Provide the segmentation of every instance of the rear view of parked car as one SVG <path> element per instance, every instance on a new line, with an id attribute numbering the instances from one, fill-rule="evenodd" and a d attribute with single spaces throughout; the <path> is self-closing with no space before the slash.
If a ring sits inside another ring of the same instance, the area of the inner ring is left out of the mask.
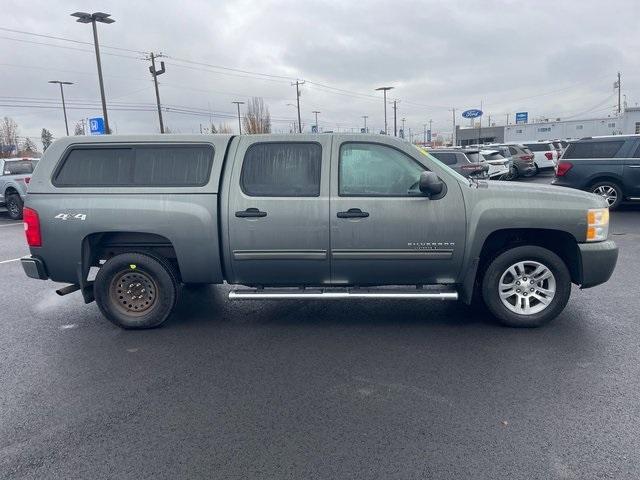
<path id="1" fill-rule="evenodd" d="M 555 178 L 552 183 L 556 185 L 575 188 L 592 192 L 603 197 L 607 202 L 610 209 L 614 210 L 626 201 L 640 201 L 640 135 L 615 136 L 587 138 L 571 142 L 559 163 L 556 170 Z"/>
<path id="2" fill-rule="evenodd" d="M 536 174 L 536 170 L 535 165 L 533 160 L 534 156 L 532 152 L 522 145 L 516 144 L 500 144 L 498 145 L 489 145 L 490 148 L 498 150 L 503 157 L 510 158 L 512 163 L 511 168 L 511 174 L 509 179 L 515 179 L 519 177 L 528 177 Z"/>
<path id="3" fill-rule="evenodd" d="M 479 161 L 470 159 L 468 153 L 462 150 L 452 148 L 450 149 L 440 149 L 428 150 L 428 153 L 457 172 L 466 177 L 481 178 L 487 178 L 489 174 L 487 174 L 489 167 Z"/>
<path id="4" fill-rule="evenodd" d="M 488 172 L 489 179 L 500 180 L 510 179 L 511 162 L 510 158 L 506 158 L 497 150 L 489 148 L 491 149 L 469 149 L 465 151 L 472 162 L 476 162 L 483 163 L 489 167 Z"/>
<path id="5" fill-rule="evenodd" d="M 27 186 L 30 182 L 31 176 L 38 161 L 37 159 L 19 158 L 14 159 L 0 159 L 0 206 L 5 206 L 10 217 L 15 220 L 22 220 L 24 199 L 27 191 Z"/>
<path id="6" fill-rule="evenodd" d="M 541 170 L 555 168 L 558 158 L 558 153 L 555 146 L 550 142 L 531 142 L 522 144 L 530 150 L 531 150 L 534 155 L 534 162 L 536 169 L 536 171 Z"/>

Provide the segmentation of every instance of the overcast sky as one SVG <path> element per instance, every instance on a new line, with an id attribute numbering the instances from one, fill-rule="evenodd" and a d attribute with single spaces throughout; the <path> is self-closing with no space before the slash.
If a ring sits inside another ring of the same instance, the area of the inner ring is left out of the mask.
<path id="1" fill-rule="evenodd" d="M 361 128 L 364 114 L 369 116 L 368 125 L 379 131 L 383 126 L 383 100 L 377 86 L 394 86 L 388 100 L 398 99 L 398 123 L 406 117 L 406 130 L 421 131 L 425 122 L 432 118 L 434 132 L 451 132 L 451 107 L 457 108 L 457 123 L 465 125 L 461 110 L 483 106 L 484 120 L 504 124 L 507 112 L 528 111 L 531 117 L 585 118 L 610 114 L 616 101 L 613 86 L 618 69 L 622 72 L 623 91 L 630 106 L 640 102 L 640 63 L 638 59 L 640 4 L 639 0 L 473 1 L 404 2 L 296 1 L 105 1 L 2 0 L 0 27 L 91 43 L 91 26 L 77 23 L 69 14 L 77 10 L 110 12 L 117 22 L 99 27 L 106 93 L 112 127 L 119 133 L 158 132 L 153 85 L 144 54 L 106 47 L 165 53 L 166 73 L 159 77 L 162 103 L 174 111 L 165 112 L 165 123 L 176 133 L 198 132 L 201 124 L 224 122 L 237 129 L 234 100 L 246 101 L 251 96 L 262 96 L 270 109 L 275 131 L 288 131 L 295 114 L 295 88 L 289 83 L 297 78 L 309 81 L 302 87 L 301 105 L 303 122 L 308 128 L 313 122 L 312 110 L 320 110 L 319 125 L 326 130 Z M 12 116 L 19 124 L 20 134 L 38 137 L 45 126 L 57 137 L 65 133 L 57 86 L 46 83 L 49 79 L 75 82 L 66 91 L 70 129 L 79 119 L 101 115 L 95 59 L 92 46 L 0 30 L 0 116 Z M 184 60 L 233 69 L 227 70 L 184 62 Z M 390 129 L 394 121 L 392 108 L 387 109 Z M 262 76 L 237 70 L 271 75 Z"/>

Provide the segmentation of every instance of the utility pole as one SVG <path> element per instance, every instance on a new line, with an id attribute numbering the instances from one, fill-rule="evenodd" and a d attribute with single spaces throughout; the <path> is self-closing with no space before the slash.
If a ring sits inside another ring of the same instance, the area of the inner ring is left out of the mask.
<path id="1" fill-rule="evenodd" d="M 362 117 L 364 120 L 364 133 L 368 133 L 367 128 L 367 120 L 368 116 L 367 115 L 363 115 Z"/>
<path id="2" fill-rule="evenodd" d="M 423 124 L 424 131 L 423 132 L 423 145 L 427 145 L 426 144 L 427 124 Z"/>
<path id="3" fill-rule="evenodd" d="M 394 119 L 394 136 L 397 137 L 397 100 L 395 100 L 393 101 Z"/>
<path id="4" fill-rule="evenodd" d="M 455 112 L 455 108 L 452 108 L 452 146 L 456 146 L 457 144 L 456 135 L 456 131 Z"/>
<path id="5" fill-rule="evenodd" d="M 505 114 L 506 116 L 506 125 L 509 125 L 509 115 L 511 114 L 507 113 Z"/>
<path id="6" fill-rule="evenodd" d="M 388 87 L 381 87 L 374 89 L 377 91 L 383 91 L 384 111 L 384 131 L 385 135 L 388 134 L 387 125 L 387 91 L 392 89 L 395 87 L 390 87 L 386 86 Z"/>
<path id="7" fill-rule="evenodd" d="M 62 102 L 63 112 L 65 124 L 66 131 L 66 135 L 69 136 L 69 132 L 68 125 L 66 109 L 63 85 L 73 85 L 73 82 L 62 81 L 54 80 L 55 81 L 50 81 L 47 83 L 55 84 L 59 84 Z"/>
<path id="8" fill-rule="evenodd" d="M 403 117 L 401 120 L 402 124 L 402 132 L 403 138 L 406 138 L 405 126 L 405 122 L 406 118 Z"/>
<path id="9" fill-rule="evenodd" d="M 246 102 L 237 101 L 233 101 L 232 103 L 237 105 L 238 119 L 239 134 L 242 135 L 241 120 L 240 109 L 240 105 L 244 104 Z"/>
<path id="10" fill-rule="evenodd" d="M 618 95 L 618 106 L 617 111 L 619 116 L 621 113 L 621 74 L 619 71 L 617 75 L 618 81 L 617 79 Z"/>
<path id="11" fill-rule="evenodd" d="M 102 72 L 100 56 L 96 22 L 108 24 L 115 23 L 114 19 L 110 18 L 110 14 L 100 12 L 96 12 L 91 14 L 83 12 L 76 12 L 70 15 L 77 18 L 77 22 L 86 24 L 91 23 L 93 28 L 94 46 L 95 50 L 98 73 L 102 107 L 106 134 L 110 134 L 110 129 L 108 119 Z"/>
<path id="12" fill-rule="evenodd" d="M 433 142 L 432 124 L 433 120 L 431 118 L 429 121 L 429 141 L 431 145 Z"/>
<path id="13" fill-rule="evenodd" d="M 316 131 L 319 132 L 318 119 L 318 114 L 322 112 L 319 111 L 313 111 L 312 113 L 316 114 L 315 115 L 315 121 Z"/>
<path id="14" fill-rule="evenodd" d="M 299 86 L 304 84 L 305 82 L 304 80 L 300 81 L 298 80 L 297 79 L 295 83 L 291 83 L 292 87 L 294 84 L 296 87 L 297 112 L 298 120 L 298 133 L 302 133 L 301 119 L 300 110 L 300 95 Z"/>
<path id="15" fill-rule="evenodd" d="M 161 54 L 155 55 L 152 51 L 147 59 L 151 61 L 152 64 L 149 68 L 149 70 L 152 75 L 154 83 L 158 113 L 160 129 L 160 133 L 164 135 L 164 129 L 161 106 L 157 76 L 165 73 L 165 65 L 164 61 L 159 62 L 161 66 L 160 70 L 156 70 L 155 59 L 164 56 Z"/>

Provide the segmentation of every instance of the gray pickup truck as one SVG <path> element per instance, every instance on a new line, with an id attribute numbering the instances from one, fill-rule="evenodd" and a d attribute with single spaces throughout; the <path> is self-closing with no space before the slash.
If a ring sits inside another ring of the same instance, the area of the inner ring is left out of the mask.
<path id="1" fill-rule="evenodd" d="M 615 268 L 618 249 L 608 237 L 609 214 L 605 200 L 590 193 L 554 187 L 501 182 L 469 180 L 407 142 L 381 135 L 302 134 L 294 135 L 176 135 L 69 137 L 58 140 L 47 149 L 31 181 L 24 211 L 25 231 L 31 254 L 21 260 L 27 276 L 71 284 L 57 291 L 63 295 L 79 289 L 87 303 L 95 299 L 105 318 L 124 328 L 151 328 L 164 322 L 176 304 L 180 285 L 233 283 L 230 299 L 307 299 L 322 300 L 395 298 L 482 301 L 497 318 L 509 326 L 538 326 L 557 316 L 568 302 L 572 282 L 586 289 L 607 281 Z"/>
<path id="2" fill-rule="evenodd" d="M 35 167 L 38 163 L 38 159 L 22 158 L 12 158 L 8 159 L 0 159 L 0 206 L 4 206 L 7 210 L 10 217 L 15 220 L 22 220 L 22 212 L 24 199 L 26 195 L 28 185 Z"/>

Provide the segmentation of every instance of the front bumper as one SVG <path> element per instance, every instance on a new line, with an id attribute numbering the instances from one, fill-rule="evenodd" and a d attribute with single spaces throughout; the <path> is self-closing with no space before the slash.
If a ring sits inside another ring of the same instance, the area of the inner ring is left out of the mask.
<path id="1" fill-rule="evenodd" d="M 594 243 L 582 243 L 578 244 L 581 266 L 581 288 L 589 288 L 603 283 L 609 280 L 615 268 L 618 256 L 618 246 L 611 240 Z"/>
<path id="2" fill-rule="evenodd" d="M 43 261 L 37 257 L 29 256 L 21 258 L 21 264 L 25 273 L 28 277 L 37 279 L 46 280 L 48 279 L 48 277 L 45 266 Z"/>

